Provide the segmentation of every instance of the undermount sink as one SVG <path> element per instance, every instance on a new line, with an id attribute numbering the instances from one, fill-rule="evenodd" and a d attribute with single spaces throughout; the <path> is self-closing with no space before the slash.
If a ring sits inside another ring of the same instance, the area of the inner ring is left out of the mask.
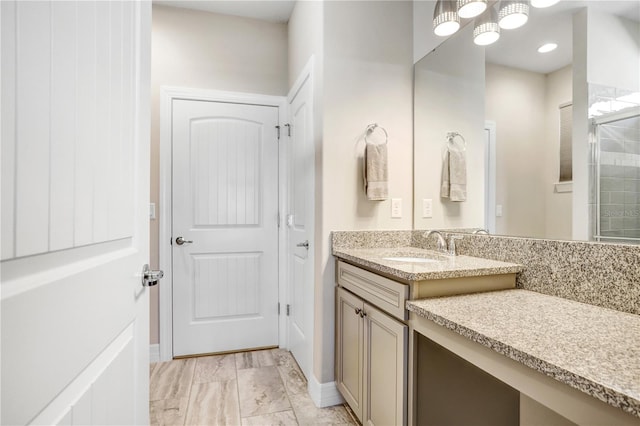
<path id="1" fill-rule="evenodd" d="M 384 257 L 383 260 L 402 262 L 413 263 L 436 263 L 440 261 L 438 260 L 428 258 L 418 257 Z"/>

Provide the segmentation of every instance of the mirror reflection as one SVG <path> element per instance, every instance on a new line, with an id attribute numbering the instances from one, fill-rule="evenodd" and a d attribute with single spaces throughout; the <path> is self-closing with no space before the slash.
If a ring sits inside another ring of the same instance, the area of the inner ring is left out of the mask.
<path id="1" fill-rule="evenodd" d="M 414 225 L 415 229 L 438 228 L 486 228 L 495 234 L 559 239 L 640 242 L 640 7 L 638 2 L 618 1 L 562 1 L 551 7 L 531 10 L 527 24 L 515 30 L 502 30 L 498 42 L 482 48 L 473 42 L 473 21 L 468 24 L 415 64 L 414 109 Z M 457 202 L 441 197 L 442 172 L 449 131 L 461 134 L 466 142 L 466 201 Z M 540 54 L 537 49 L 548 43 L 556 44 L 557 48 Z"/>

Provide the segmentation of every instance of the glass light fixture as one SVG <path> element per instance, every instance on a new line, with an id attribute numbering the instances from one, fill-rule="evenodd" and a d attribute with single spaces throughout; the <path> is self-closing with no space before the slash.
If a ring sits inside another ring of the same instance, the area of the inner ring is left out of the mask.
<path id="1" fill-rule="evenodd" d="M 504 29 L 513 29 L 518 28 L 527 23 L 529 11 L 529 4 L 528 0 L 502 0 L 499 5 L 498 20 L 499 26 Z"/>
<path id="2" fill-rule="evenodd" d="M 457 0 L 458 14 L 460 18 L 473 18 L 479 15 L 486 10 L 487 6 L 487 0 Z"/>
<path id="3" fill-rule="evenodd" d="M 448 36 L 455 33 L 460 27 L 459 17 L 456 8 L 455 0 L 438 0 L 435 7 L 433 18 L 433 29 L 435 34 L 439 36 Z"/>
<path id="4" fill-rule="evenodd" d="M 540 53 L 546 53 L 550 52 L 554 50 L 558 47 L 556 43 L 545 43 L 536 50 Z"/>
<path id="5" fill-rule="evenodd" d="M 535 7 L 536 8 L 544 8 L 552 6 L 559 2 L 559 0 L 531 0 L 531 6 Z"/>
<path id="6" fill-rule="evenodd" d="M 496 12 L 494 8 L 490 7 L 474 21 L 473 39 L 475 44 L 483 46 L 489 45 L 497 41 L 500 36 L 500 28 L 498 24 Z"/>

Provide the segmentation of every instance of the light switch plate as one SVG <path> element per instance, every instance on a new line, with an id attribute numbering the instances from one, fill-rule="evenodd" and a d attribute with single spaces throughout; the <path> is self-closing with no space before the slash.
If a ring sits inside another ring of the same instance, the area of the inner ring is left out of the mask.
<path id="1" fill-rule="evenodd" d="M 156 218 L 156 207 L 155 203 L 150 203 L 149 206 L 149 218 L 153 220 L 157 219 Z"/>
<path id="2" fill-rule="evenodd" d="M 433 204 L 432 199 L 423 199 L 423 210 L 422 217 L 425 218 L 432 218 L 433 216 Z"/>
<path id="3" fill-rule="evenodd" d="M 401 218 L 402 216 L 402 199 L 398 198 L 392 198 L 391 201 L 391 218 Z"/>

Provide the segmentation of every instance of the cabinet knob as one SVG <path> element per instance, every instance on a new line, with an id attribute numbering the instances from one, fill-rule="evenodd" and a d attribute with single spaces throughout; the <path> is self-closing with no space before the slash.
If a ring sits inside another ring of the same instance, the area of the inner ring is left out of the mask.
<path id="1" fill-rule="evenodd" d="M 364 318 L 365 316 L 366 318 L 367 314 L 363 309 L 360 314 L 360 316 Z"/>
<path id="2" fill-rule="evenodd" d="M 362 316 L 362 310 L 358 308 L 355 308 L 355 312 L 357 316 L 358 315 Z"/>

